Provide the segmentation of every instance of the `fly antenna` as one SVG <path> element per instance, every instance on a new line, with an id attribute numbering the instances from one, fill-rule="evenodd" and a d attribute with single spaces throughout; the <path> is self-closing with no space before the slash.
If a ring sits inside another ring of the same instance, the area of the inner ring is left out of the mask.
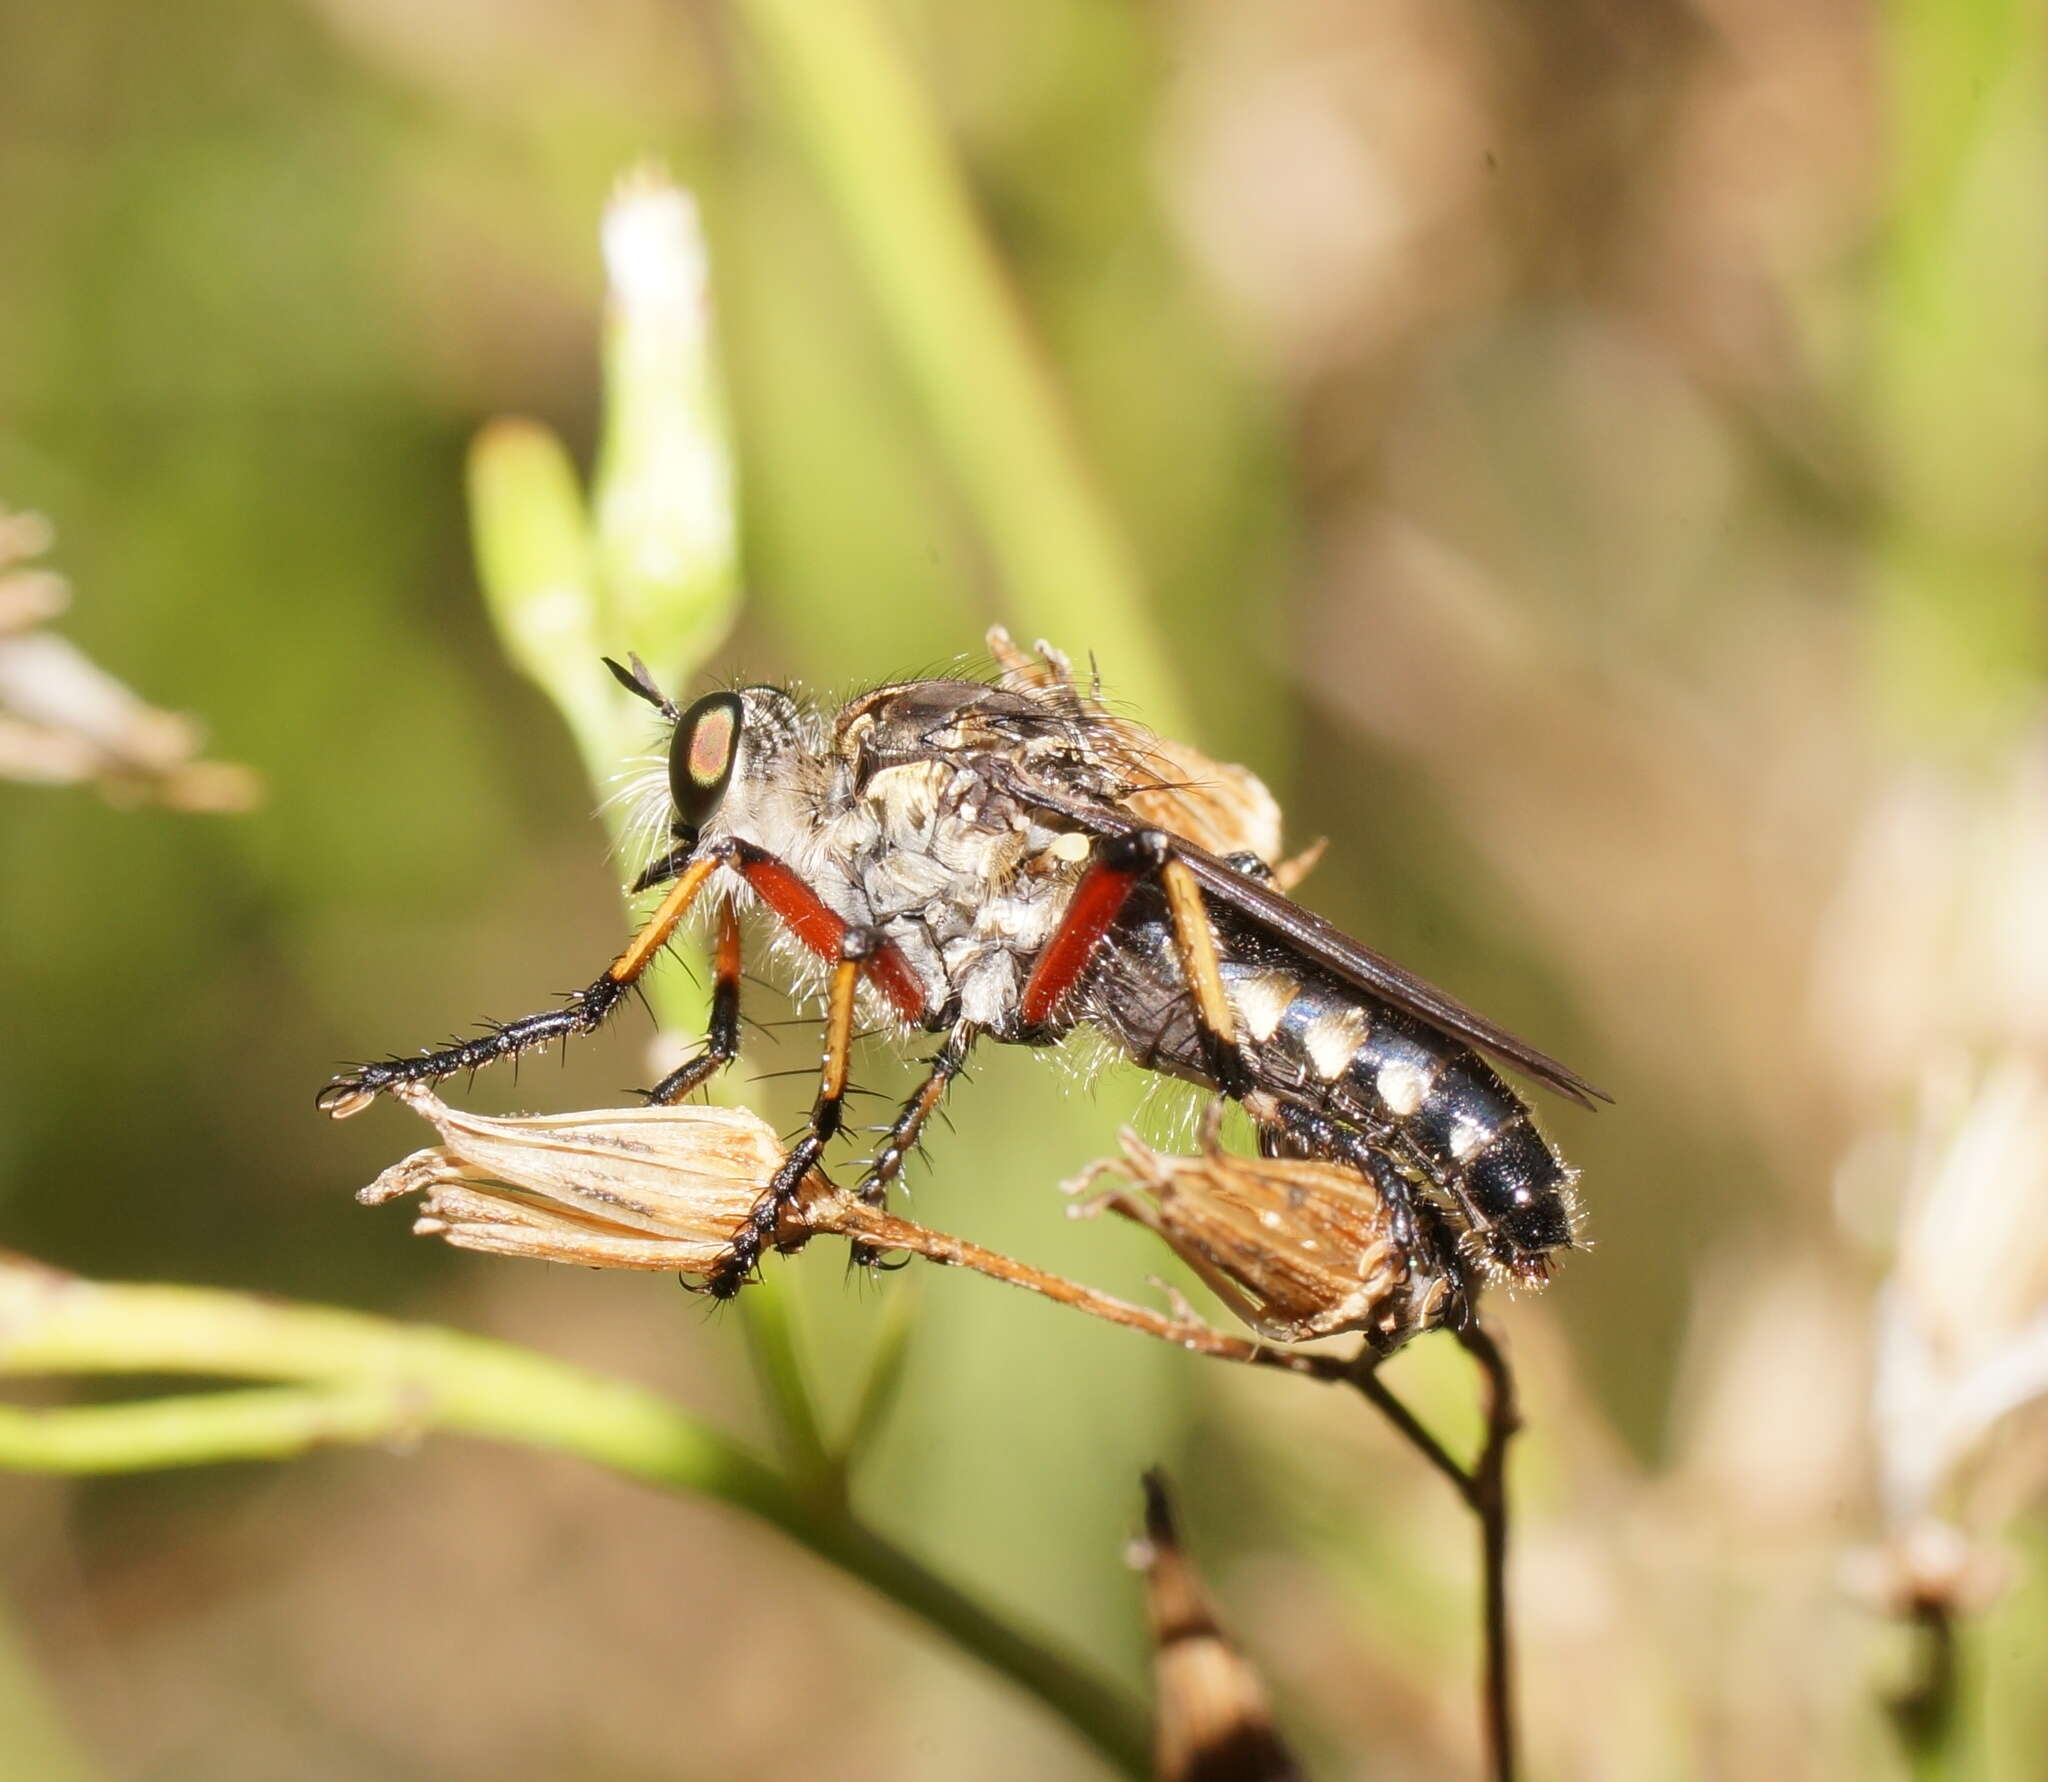
<path id="1" fill-rule="evenodd" d="M 609 657 L 602 658 L 605 666 L 626 690 L 654 706 L 669 720 L 676 721 L 681 717 L 680 709 L 658 686 L 643 661 L 636 654 L 629 654 L 630 670 Z"/>

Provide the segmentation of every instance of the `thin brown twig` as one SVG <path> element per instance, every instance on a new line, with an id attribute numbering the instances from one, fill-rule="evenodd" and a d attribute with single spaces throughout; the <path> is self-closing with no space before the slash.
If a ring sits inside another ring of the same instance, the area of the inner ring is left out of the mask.
<path id="1" fill-rule="evenodd" d="M 1483 1648 L 1481 1690 L 1490 1782 L 1512 1782 L 1518 1769 L 1511 1627 L 1506 1587 L 1509 1515 L 1505 1484 L 1506 1447 L 1520 1423 L 1512 1373 L 1498 1345 L 1475 1317 L 1454 1328 L 1457 1339 L 1479 1366 L 1484 1384 L 1486 1431 L 1479 1454 L 1470 1468 L 1463 1467 L 1377 1375 L 1381 1356 L 1363 1353 L 1346 1377 L 1454 1488 L 1480 1523 Z"/>
<path id="2" fill-rule="evenodd" d="M 1385 1357 L 1367 1348 L 1356 1361 L 1346 1377 L 1441 1475 L 1448 1479 L 1463 1500 L 1477 1514 L 1480 1508 L 1474 1475 L 1461 1465 L 1403 1402 L 1378 1377 L 1378 1370 Z"/>
<path id="3" fill-rule="evenodd" d="M 909 1251 L 941 1264 L 966 1267 L 1055 1301 L 1216 1359 L 1273 1368 L 1356 1388 L 1455 1490 L 1480 1524 L 1483 1645 L 1481 1696 L 1489 1782 L 1513 1782 L 1518 1768 L 1511 1623 L 1506 1586 L 1509 1516 L 1505 1472 L 1508 1443 L 1521 1424 L 1513 1378 L 1506 1356 L 1475 1316 L 1454 1327 L 1454 1335 L 1479 1367 L 1483 1383 L 1485 1434 L 1477 1457 L 1467 1469 L 1377 1375 L 1384 1356 L 1369 1347 L 1350 1360 L 1284 1349 L 1218 1332 L 1193 1318 L 1173 1317 L 1122 1301 L 958 1238 L 904 1221 L 851 1200 L 834 1197 L 828 1228 L 879 1248 Z"/>
<path id="4" fill-rule="evenodd" d="M 1508 1444 L 1521 1423 L 1513 1378 L 1504 1354 L 1475 1317 L 1456 1329 L 1458 1339 L 1482 1370 L 1487 1433 L 1472 1472 L 1472 1503 L 1481 1523 L 1484 1648 L 1482 1700 L 1493 1782 L 1513 1782 L 1517 1766 L 1513 1657 L 1506 1575 L 1509 1523 L 1505 1470 Z"/>
<path id="5" fill-rule="evenodd" d="M 851 1201 L 830 1207 L 830 1229 L 881 1249 L 912 1252 L 940 1264 L 968 1268 L 1119 1325 L 1135 1329 L 1182 1348 L 1219 1359 L 1278 1369 L 1332 1382 L 1348 1378 L 1353 1364 L 1337 1357 L 1303 1353 L 1224 1334 L 1192 1318 L 1177 1318 L 1125 1302 L 955 1237 L 908 1222 Z"/>

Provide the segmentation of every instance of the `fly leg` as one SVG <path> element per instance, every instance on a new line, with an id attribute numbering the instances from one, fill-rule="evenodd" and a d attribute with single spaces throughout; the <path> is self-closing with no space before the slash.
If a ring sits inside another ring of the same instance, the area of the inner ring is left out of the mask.
<path id="1" fill-rule="evenodd" d="M 1224 1092 L 1240 1100 L 1256 1087 L 1248 1064 L 1236 1038 L 1236 1018 L 1223 981 L 1215 935 L 1199 885 L 1184 861 L 1168 856 L 1159 868 L 1173 926 L 1177 950 L 1195 1007 L 1210 1070 Z"/>
<path id="2" fill-rule="evenodd" d="M 1173 854 L 1171 838 L 1162 830 L 1143 828 L 1097 839 L 1090 864 L 1077 885 L 1060 923 L 1038 957 L 1022 996 L 1020 1014 L 1026 1027 L 1043 1028 L 1092 962 L 1105 936 L 1139 885 L 1155 878 L 1164 892 L 1172 922 L 1176 949 L 1193 1003 L 1211 1077 L 1226 1094 L 1240 1100 L 1256 1086 L 1236 1039 L 1235 1018 L 1221 974 L 1215 935 L 1199 885 L 1190 869 Z"/>
<path id="3" fill-rule="evenodd" d="M 898 1178 L 919 1141 L 927 1122 L 938 1110 L 953 1080 L 960 1074 L 977 1030 L 963 1022 L 952 1030 L 938 1053 L 930 1061 L 927 1074 L 915 1092 L 905 1101 L 884 1136 L 857 1191 L 865 1202 L 878 1205 L 884 1203 L 889 1186 Z"/>
<path id="4" fill-rule="evenodd" d="M 719 910 L 712 1000 L 704 1049 L 698 1055 L 664 1077 L 646 1096 L 651 1105 L 667 1105 L 683 1100 L 737 1057 L 740 1040 L 740 998 L 742 963 L 741 934 L 737 910 L 729 900 Z"/>
<path id="5" fill-rule="evenodd" d="M 899 1177 L 931 1117 L 938 1111 L 953 1080 L 960 1074 L 978 1030 L 963 1022 L 952 1029 L 940 1050 L 929 1062 L 927 1074 L 885 1131 L 856 1192 L 865 1204 L 884 1205 L 890 1185 Z M 850 1259 L 855 1266 L 873 1265 L 880 1253 L 866 1246 L 855 1246 Z"/>
<path id="6" fill-rule="evenodd" d="M 828 1144 L 842 1130 L 857 990 L 861 975 L 871 962 L 883 957 L 888 944 L 875 928 L 842 925 L 829 987 L 820 1080 L 806 1133 L 794 1146 L 758 1198 L 725 1254 L 710 1272 L 705 1289 L 721 1300 L 735 1295 L 758 1264 L 782 1217 Z"/>
<path id="7" fill-rule="evenodd" d="M 705 849 L 682 868 L 658 907 L 599 979 L 559 1007 L 493 1027 L 477 1037 L 436 1051 L 369 1064 L 332 1080 L 315 1099 L 317 1107 L 339 1119 L 359 1111 L 380 1093 L 406 1083 L 432 1083 L 526 1051 L 549 1042 L 594 1031 L 612 1013 L 674 931 L 712 874 L 731 856 L 731 844 Z"/>
<path id="8" fill-rule="evenodd" d="M 1315 1158 L 1342 1158 L 1369 1180 L 1389 1210 L 1392 1233 L 1397 1244 L 1421 1266 L 1452 1282 L 1459 1307 L 1470 1307 L 1470 1294 L 1466 1268 L 1454 1234 L 1448 1229 L 1442 1211 L 1416 1194 L 1413 1184 L 1378 1142 L 1348 1125 L 1298 1106 L 1284 1105 L 1273 1111 L 1285 1154 Z M 1261 1119 L 1261 1143 L 1264 1150 L 1266 1123 Z"/>
<path id="9" fill-rule="evenodd" d="M 705 1286 L 717 1298 L 734 1296 L 758 1263 L 782 1215 L 831 1139 L 841 1131 L 857 988 L 865 975 L 905 1021 L 924 1021 L 927 1012 L 924 989 L 902 954 L 875 929 L 846 923 L 783 861 L 748 842 L 729 843 L 734 869 L 798 942 L 833 962 L 819 1090 L 807 1130 L 768 1183 L 723 1258 L 712 1270 Z M 737 972 L 735 968 L 730 1000 L 737 1025 Z"/>

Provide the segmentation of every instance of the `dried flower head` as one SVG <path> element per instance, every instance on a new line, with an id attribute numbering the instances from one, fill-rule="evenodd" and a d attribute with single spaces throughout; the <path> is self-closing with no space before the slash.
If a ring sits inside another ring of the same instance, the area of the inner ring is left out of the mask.
<path id="1" fill-rule="evenodd" d="M 1122 1159 L 1099 1161 L 1067 1186 L 1071 1193 L 1086 1190 L 1105 1174 L 1122 1174 L 1133 1187 L 1108 1193 L 1080 1210 L 1106 1207 L 1155 1231 L 1252 1329 L 1278 1342 L 1299 1342 L 1357 1330 L 1384 1353 L 1443 1322 L 1453 1299 L 1451 1281 L 1423 1269 L 1394 1236 L 1388 1205 L 1357 1172 L 1325 1162 L 1238 1156 L 1221 1149 L 1219 1110 L 1210 1109 L 1199 1156 L 1162 1156 L 1127 1129 L 1120 1136 Z"/>
<path id="2" fill-rule="evenodd" d="M 413 1230 L 467 1249 L 591 1266 L 702 1274 L 721 1258 L 786 1154 L 772 1127 L 748 1110 L 716 1106 L 651 1107 L 496 1120 L 451 1109 L 424 1087 L 410 1086 L 395 1092 L 438 1129 L 444 1142 L 393 1165 L 357 1197 L 373 1206 L 416 1191 L 425 1195 Z M 791 1248 L 819 1229 L 809 1214 L 839 1199 L 822 1175 L 813 1175 L 771 1240 Z"/>
<path id="3" fill-rule="evenodd" d="M 1156 1706 L 1154 1775 L 1163 1782 L 1222 1782 L 1291 1782 L 1303 1773 L 1275 1729 L 1267 1693 L 1260 1676 L 1219 1624 L 1202 1583 L 1180 1543 L 1164 1475 L 1156 1470 L 1145 1475 L 1146 1523 L 1144 1539 L 1134 1547 L 1133 1562 L 1144 1572 L 1148 1618 L 1153 1642 Z"/>
<path id="4" fill-rule="evenodd" d="M 1894 1269 L 1878 1298 L 1875 1415 L 1885 1508 L 1895 1537 L 1921 1541 L 1919 1525 L 1958 1510 L 1966 1493 L 1978 1500 L 1966 1519 L 1985 1525 L 2042 1487 L 2037 1449 L 2027 1478 L 1992 1481 L 1982 1464 L 1998 1432 L 2029 1411 L 2048 1406 L 2048 1080 L 2031 1058 L 2015 1053 L 1976 1083 L 1955 1068 L 1937 1074 L 1922 1090 L 1922 1123 L 1902 1213 Z"/>
<path id="5" fill-rule="evenodd" d="M 1320 841 L 1292 859 L 1282 860 L 1282 812 L 1270 790 L 1247 767 L 1215 761 L 1190 745 L 1125 725 L 1102 709 L 1104 721 L 1118 724 L 1143 745 L 1129 749 L 1129 764 L 1138 782 L 1127 798 L 1130 809 L 1143 820 L 1173 832 L 1220 856 L 1249 853 L 1269 865 L 1280 890 L 1292 890 L 1324 851 Z M 1021 651 L 1004 628 L 995 626 L 986 636 L 987 646 L 1008 685 L 1026 689 L 1063 688 L 1101 710 L 1099 691 L 1079 688 L 1066 655 L 1041 639 L 1034 654 Z"/>

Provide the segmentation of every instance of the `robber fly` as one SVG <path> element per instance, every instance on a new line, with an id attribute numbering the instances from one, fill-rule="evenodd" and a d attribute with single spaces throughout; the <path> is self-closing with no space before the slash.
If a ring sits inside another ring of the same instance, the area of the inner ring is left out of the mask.
<path id="1" fill-rule="evenodd" d="M 825 718 L 775 687 L 744 686 L 677 707 L 638 663 L 610 670 L 670 723 L 671 844 L 633 887 L 667 890 L 638 933 L 592 985 L 560 1005 L 439 1050 L 364 1066 L 326 1086 L 320 1106 L 339 1118 L 398 1084 L 435 1081 L 600 1025 L 700 901 L 715 910 L 715 983 L 704 1049 L 648 1093 L 655 1103 L 680 1100 L 734 1060 L 740 1044 L 741 911 L 758 908 L 825 971 L 825 1059 L 809 1124 L 706 1285 L 729 1296 L 751 1275 L 789 1200 L 844 1124 L 848 1056 L 857 1016 L 941 1036 L 921 1083 L 886 1129 L 861 1188 L 884 1196 L 978 1041 L 1046 1046 L 1087 1025 L 1145 1068 L 1204 1086 L 1241 1104 L 1267 1156 L 1321 1159 L 1357 1168 L 1393 1209 L 1400 1237 L 1425 1259 L 1538 1282 L 1574 1234 L 1571 1176 L 1484 1053 L 1587 1107 L 1600 1092 L 1571 1071 L 1305 910 L 1285 893 L 1300 865 L 1279 860 L 1278 811 L 1257 779 L 1117 718 L 1047 645 L 1031 658 L 994 632 L 995 680 L 926 679 L 879 687 Z"/>

